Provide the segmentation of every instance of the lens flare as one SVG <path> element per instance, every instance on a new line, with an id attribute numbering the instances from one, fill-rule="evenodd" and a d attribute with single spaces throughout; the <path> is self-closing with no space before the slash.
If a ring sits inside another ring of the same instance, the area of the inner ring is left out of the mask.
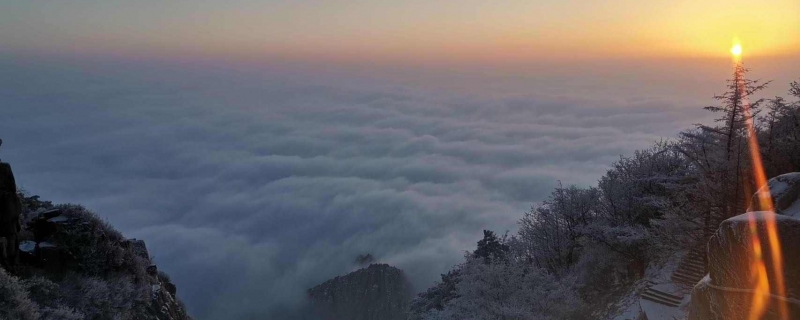
<path id="1" fill-rule="evenodd" d="M 743 50 L 741 44 L 735 44 L 730 50 L 731 53 L 735 56 L 739 56 L 742 54 Z"/>
<path id="2" fill-rule="evenodd" d="M 748 142 L 752 160 L 754 180 L 757 186 L 764 186 L 763 192 L 757 193 L 760 210 L 774 212 L 774 207 L 763 165 L 753 119 L 753 113 L 748 99 L 744 76 L 745 70 L 742 66 L 741 59 L 736 59 L 736 71 L 735 78 L 738 92 L 741 96 L 748 134 Z M 772 292 L 770 285 L 770 281 L 763 253 L 763 249 L 759 234 L 758 222 L 754 213 L 748 213 L 748 219 L 753 253 L 750 264 L 751 275 L 753 282 L 753 298 L 749 316 L 749 320 L 759 320 L 767 310 L 770 300 L 768 298 Z M 782 252 L 778 234 L 776 219 L 774 215 L 763 215 L 773 269 L 775 289 L 775 293 L 782 297 L 786 296 L 785 289 Z M 773 301 L 777 300 L 778 308 L 782 320 L 789 320 L 788 307 L 785 300 L 775 299 Z M 741 54 L 741 46 L 737 44 L 731 50 L 735 58 L 739 58 Z"/>

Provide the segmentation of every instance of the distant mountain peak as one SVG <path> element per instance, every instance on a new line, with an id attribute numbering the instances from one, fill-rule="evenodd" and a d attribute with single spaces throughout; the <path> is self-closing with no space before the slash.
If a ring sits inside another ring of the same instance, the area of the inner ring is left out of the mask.
<path id="1" fill-rule="evenodd" d="M 387 264 L 371 264 L 367 267 L 360 269 L 343 276 L 338 276 L 308 290 L 309 296 L 316 314 L 321 318 L 327 320 L 401 320 L 407 318 L 406 311 L 413 296 L 413 291 L 410 284 L 403 271 Z"/>

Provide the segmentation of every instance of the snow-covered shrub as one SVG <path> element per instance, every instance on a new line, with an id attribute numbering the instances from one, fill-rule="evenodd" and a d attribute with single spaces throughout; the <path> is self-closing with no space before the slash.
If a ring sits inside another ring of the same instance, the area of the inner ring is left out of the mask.
<path id="1" fill-rule="evenodd" d="M 135 283 L 130 275 L 117 275 L 105 278 L 87 277 L 72 274 L 59 283 L 60 289 L 60 296 L 64 306 L 68 306 L 83 314 L 87 315 L 87 319 L 140 319 L 140 314 L 146 314 L 146 308 L 150 295 L 149 286 Z"/>
<path id="2" fill-rule="evenodd" d="M 32 300 L 40 305 L 39 314 L 45 319 L 143 319 L 147 318 L 152 296 L 151 278 L 146 271 L 151 262 L 145 257 L 138 255 L 127 240 L 117 231 L 94 214 L 80 206 L 72 205 L 59 205 L 63 219 L 50 237 L 45 240 L 67 257 L 58 267 L 58 272 L 51 274 L 33 272 L 23 283 Z"/>
<path id="3" fill-rule="evenodd" d="M 545 271 L 522 261 L 497 261 L 487 264 L 481 259 L 469 257 L 461 270 L 460 280 L 456 285 L 457 297 L 450 301 L 443 310 L 432 310 L 425 319 L 472 319 L 476 320 L 487 319 L 531 320 L 536 319 L 581 319 L 582 303 L 573 289 L 567 285 L 568 281 L 560 281 Z"/>
<path id="4" fill-rule="evenodd" d="M 17 320 L 39 320 L 38 306 L 34 302 L 29 299 L 28 294 L 25 290 L 24 286 L 20 284 L 17 278 L 7 273 L 4 269 L 0 268 L 0 319 Z"/>
<path id="5" fill-rule="evenodd" d="M 441 280 L 429 288 L 424 292 L 419 294 L 411 303 L 409 312 L 411 320 L 416 320 L 423 319 L 426 314 L 435 310 L 441 311 L 447 306 L 450 301 L 458 297 L 457 290 L 457 283 L 459 282 L 461 265 L 444 274 L 441 274 Z"/>
<path id="6" fill-rule="evenodd" d="M 547 269 L 551 273 L 558 275 L 568 269 L 578 259 L 582 246 L 581 240 L 586 226 L 592 224 L 597 219 L 598 200 L 599 194 L 598 189 L 594 188 L 583 189 L 572 186 L 567 188 L 559 187 L 552 193 L 551 197 L 540 206 L 532 209 L 520 219 L 518 236 L 522 252 L 526 257 L 538 267 Z"/>
<path id="7" fill-rule="evenodd" d="M 133 251 L 123 247 L 124 236 L 106 222 L 102 220 L 93 213 L 80 206 L 72 205 L 61 205 L 56 207 L 62 210 L 62 215 L 70 219 L 70 223 L 53 235 L 53 242 L 60 248 L 70 253 L 79 263 L 78 268 L 80 273 L 95 276 L 101 276 L 113 272 L 124 272 L 144 277 L 146 268 L 150 262 L 139 256 Z"/>
<path id="8" fill-rule="evenodd" d="M 41 316 L 40 320 L 82 320 L 87 318 L 84 314 L 80 313 L 69 307 L 62 306 L 55 308 L 40 308 Z"/>

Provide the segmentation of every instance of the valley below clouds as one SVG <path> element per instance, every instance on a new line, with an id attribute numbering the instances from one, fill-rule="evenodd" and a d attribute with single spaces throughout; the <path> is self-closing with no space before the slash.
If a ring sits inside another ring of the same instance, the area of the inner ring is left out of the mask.
<path id="1" fill-rule="evenodd" d="M 418 290 L 423 290 L 462 258 L 464 250 L 472 250 L 483 229 L 514 232 L 521 214 L 546 198 L 557 183 L 591 186 L 620 155 L 629 155 L 709 117 L 700 107 L 711 102 L 709 98 L 690 105 L 630 92 L 629 96 L 603 97 L 538 94 L 534 84 L 526 94 L 438 92 L 377 80 L 356 80 L 345 77 L 304 75 L 272 70 L 261 72 L 197 71 L 140 62 L 120 67 L 73 62 L 61 64 L 52 61 L 23 63 L 2 60 L 2 73 L 16 76 L 0 78 L 0 136 L 4 141 L 0 157 L 13 165 L 20 187 L 57 203 L 79 203 L 97 213 L 129 237 L 144 239 L 159 268 L 170 273 L 191 314 L 198 319 L 237 319 L 279 314 L 302 306 L 306 288 L 356 269 L 355 257 L 368 253 L 405 271 Z"/>

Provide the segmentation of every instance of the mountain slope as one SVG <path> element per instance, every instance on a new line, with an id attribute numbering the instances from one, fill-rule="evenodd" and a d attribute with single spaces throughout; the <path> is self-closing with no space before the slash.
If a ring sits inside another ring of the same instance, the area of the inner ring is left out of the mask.
<path id="1" fill-rule="evenodd" d="M 191 320 L 176 294 L 177 289 L 166 274 L 158 271 L 150 257 L 144 241 L 126 238 L 107 223 L 81 206 L 73 205 L 55 205 L 41 201 L 36 197 L 23 197 L 22 227 L 19 232 L 19 260 L 0 272 L 0 319 L 50 320 L 95 319 Z"/>
<path id="2" fill-rule="evenodd" d="M 413 294 L 410 284 L 402 271 L 386 264 L 373 264 L 366 268 L 360 269 L 344 276 L 339 276 L 312 288 L 308 292 L 317 315 L 321 318 L 327 320 L 406 320 L 406 311 Z"/>

